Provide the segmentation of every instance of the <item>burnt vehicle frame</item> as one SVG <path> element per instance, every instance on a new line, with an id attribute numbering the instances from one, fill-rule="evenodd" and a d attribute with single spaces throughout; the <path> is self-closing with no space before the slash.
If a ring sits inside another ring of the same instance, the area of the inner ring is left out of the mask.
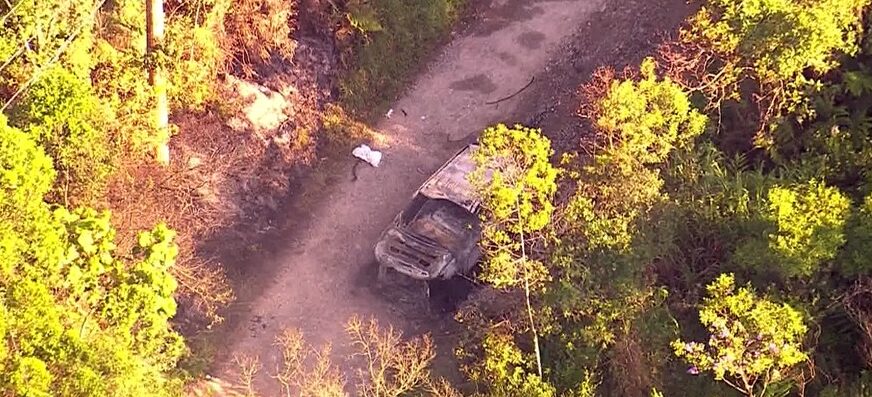
<path id="1" fill-rule="evenodd" d="M 428 281 L 447 280 L 459 275 L 467 275 L 473 270 L 482 255 L 479 245 L 481 234 L 481 223 L 479 216 L 481 200 L 468 176 L 475 171 L 474 152 L 479 146 L 471 143 L 458 152 L 429 177 L 413 195 L 411 201 L 394 219 L 390 226 L 384 231 L 375 247 L 375 255 L 378 266 L 378 281 L 385 282 L 389 268 L 414 279 Z M 489 178 L 491 173 L 485 172 L 484 177 Z"/>

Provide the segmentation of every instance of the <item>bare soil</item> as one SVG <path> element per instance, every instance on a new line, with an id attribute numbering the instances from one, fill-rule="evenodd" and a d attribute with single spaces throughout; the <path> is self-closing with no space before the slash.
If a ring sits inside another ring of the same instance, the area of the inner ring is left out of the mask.
<path id="1" fill-rule="evenodd" d="M 313 345 L 332 344 L 339 369 L 353 382 L 354 365 L 344 359 L 350 352 L 343 325 L 353 316 L 372 317 L 411 336 L 433 332 L 438 348 L 437 373 L 456 378 L 450 354 L 456 329 L 450 316 L 430 316 L 424 310 L 422 286 L 396 277 L 392 288 L 377 289 L 372 247 L 382 231 L 405 205 L 417 187 L 451 155 L 484 128 L 497 122 L 522 122 L 543 128 L 560 151 L 573 148 L 585 131 L 575 113 L 578 106 L 576 90 L 598 66 L 622 67 L 636 63 L 675 30 L 691 9 L 681 0 L 496 0 L 475 4 L 475 18 L 470 18 L 406 94 L 395 103 L 393 117 L 380 120 L 375 127 L 381 134 L 370 144 L 385 154 L 380 168 L 358 168 L 358 179 L 352 182 L 350 153 L 341 153 L 315 160 L 314 171 L 296 179 L 293 198 L 279 210 L 265 250 L 250 257 L 245 272 L 236 275 L 237 302 L 227 311 L 227 324 L 214 331 L 212 345 L 217 345 L 213 374 L 232 382 L 239 368 L 232 362 L 235 356 L 257 356 L 264 369 L 256 376 L 256 389 L 264 396 L 279 395 L 279 387 L 270 377 L 280 358 L 273 341 L 278 332 L 289 327 L 301 330 Z M 494 105 L 486 104 L 515 93 L 535 78 L 533 84 L 518 95 Z"/>

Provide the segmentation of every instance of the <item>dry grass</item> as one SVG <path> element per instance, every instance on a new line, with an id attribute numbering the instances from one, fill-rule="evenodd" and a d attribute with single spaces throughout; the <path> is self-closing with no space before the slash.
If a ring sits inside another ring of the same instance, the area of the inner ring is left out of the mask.
<path id="1" fill-rule="evenodd" d="M 324 111 L 323 116 L 323 133 L 329 144 L 339 148 L 350 146 L 363 142 L 371 142 L 377 133 L 364 123 L 354 120 L 341 106 L 333 104 L 329 104 Z"/>
<path id="2" fill-rule="evenodd" d="M 225 20 L 224 25 L 227 34 L 226 41 L 223 46 L 232 58 L 231 66 L 240 71 L 247 77 L 257 76 L 257 66 L 267 64 L 275 58 L 282 61 L 290 61 L 293 57 L 297 44 L 293 37 L 297 26 L 298 2 L 294 0 L 235 0 Z"/>
<path id="3" fill-rule="evenodd" d="M 285 329 L 281 334 L 277 336 L 275 345 L 282 351 L 282 362 L 276 372 L 272 377 L 280 383 L 283 395 L 287 396 L 332 397 L 341 397 L 346 395 L 344 391 L 345 384 L 337 369 L 330 360 L 331 346 L 327 345 L 318 350 L 306 345 L 302 333 L 294 329 Z M 311 363 L 310 367 L 305 366 L 307 362 Z"/>
<path id="4" fill-rule="evenodd" d="M 373 318 L 365 322 L 354 316 L 345 326 L 356 352 L 350 359 L 360 359 L 361 369 L 357 372 L 356 395 L 367 397 L 396 397 L 412 395 L 442 397 L 462 397 L 460 393 L 446 380 L 432 376 L 430 366 L 435 354 L 434 346 L 429 336 L 408 339 L 404 339 L 402 333 L 390 327 L 382 328 Z M 274 373 L 269 375 L 280 385 L 282 397 L 347 397 L 345 379 L 331 360 L 332 346 L 327 345 L 317 349 L 308 344 L 299 330 L 285 329 L 277 336 L 274 344 L 281 354 L 282 358 Z M 222 390 L 233 390 L 227 395 L 253 397 L 258 395 L 254 387 L 254 379 L 262 368 L 257 357 L 235 356 L 234 361 L 238 372 L 235 386 L 214 380 L 200 383 L 218 384 Z"/>
<path id="5" fill-rule="evenodd" d="M 391 327 L 382 330 L 375 320 L 363 321 L 354 316 L 347 324 L 346 331 L 351 337 L 358 356 L 363 358 L 365 369 L 359 371 L 358 392 L 365 397 L 397 397 L 408 393 L 425 391 L 431 383 L 429 366 L 436 354 L 430 336 L 403 341 L 402 334 Z"/>
<path id="6" fill-rule="evenodd" d="M 254 387 L 254 379 L 256 375 L 262 368 L 258 358 L 259 357 L 241 356 L 234 357 L 234 362 L 239 369 L 238 382 L 242 389 L 245 397 L 255 397 L 256 393 Z"/>

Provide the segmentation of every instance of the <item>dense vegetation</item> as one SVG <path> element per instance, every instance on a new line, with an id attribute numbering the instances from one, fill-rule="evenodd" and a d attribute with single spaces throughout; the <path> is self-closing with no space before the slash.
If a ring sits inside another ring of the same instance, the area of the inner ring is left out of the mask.
<path id="1" fill-rule="evenodd" d="M 116 176 L 144 175 L 130 171 L 151 166 L 153 152 L 179 130 L 157 127 L 154 115 L 157 96 L 164 88 L 175 114 L 224 113 L 229 105 L 223 101 L 222 72 L 255 79 L 265 70 L 292 63 L 301 4 L 291 0 L 227 0 L 163 1 L 166 27 L 164 36 L 147 54 L 146 1 L 92 0 L 58 1 L 12 0 L 0 2 L 0 255 L 0 396 L 141 396 L 181 394 L 186 372 L 178 367 L 188 349 L 171 322 L 177 311 L 178 286 L 207 300 L 224 302 L 229 293 L 211 289 L 213 282 L 175 264 L 179 250 L 175 232 L 162 222 L 146 232 L 115 229 L 106 188 Z M 326 41 L 342 50 L 348 103 L 362 105 L 352 98 L 374 98 L 399 89 L 407 74 L 455 21 L 460 2 L 437 0 L 420 5 L 393 1 L 356 2 L 330 1 L 330 7 L 310 1 L 313 23 L 325 22 Z M 151 87 L 146 71 L 160 68 L 166 78 L 166 87 Z M 116 234 L 135 236 L 133 243 L 117 248 Z M 392 63 L 373 56 L 383 50 L 399 54 Z M 179 285 L 176 276 L 181 274 L 203 285 Z M 188 242 L 192 236 L 177 236 Z M 160 183 L 149 179 L 144 185 Z"/>
<path id="2" fill-rule="evenodd" d="M 593 138 L 558 159 L 540 130 L 498 125 L 484 132 L 476 161 L 496 171 L 491 183 L 480 186 L 485 199 L 482 280 L 489 282 L 511 309 L 494 312 L 485 293 L 459 313 L 469 334 L 458 352 L 479 394 L 497 396 L 864 395 L 872 386 L 872 161 L 872 18 L 866 17 L 867 0 L 705 0 L 676 40 L 623 76 L 601 69 L 583 89 L 581 109 Z M 263 64 L 292 59 L 298 10 L 296 2 L 245 0 L 167 1 L 167 34 L 154 56 L 145 57 L 144 3 L 130 0 L 10 1 L 0 4 L 0 395 L 43 396 L 55 395 L 130 396 L 180 394 L 184 372 L 178 368 L 187 348 L 170 322 L 176 313 L 175 233 L 163 223 L 139 234 L 133 247 L 117 249 L 111 216 L 104 208 L 106 183 L 118 170 L 150 161 L 146 155 L 171 132 L 155 129 L 151 115 L 155 100 L 144 70 L 157 65 L 166 70 L 171 108 L 194 113 L 215 105 L 219 72 L 256 75 Z M 361 115 L 379 114 L 376 98 L 388 99 L 401 89 L 408 73 L 457 18 L 461 1 L 332 1 L 327 19 L 346 70 L 340 88 L 343 102 Z M 370 395 L 457 394 L 446 383 L 433 381 L 426 370 L 434 354 L 428 338 L 404 343 L 394 331 L 353 320 L 348 329 L 365 355 L 374 371 L 361 378 L 359 388 Z M 318 351 L 306 351 L 298 334 L 288 331 L 279 342 L 287 364 L 277 376 L 286 392 L 298 389 L 321 395 L 342 395 L 342 379 Z M 318 363 L 314 375 L 297 367 L 309 354 Z M 339 107 L 325 119 L 328 128 L 346 116 Z"/>
<path id="3" fill-rule="evenodd" d="M 657 57 L 646 59 L 636 70 L 619 76 L 601 69 L 583 88 L 581 112 L 594 136 L 576 151 L 593 155 L 564 154 L 558 171 L 548 171 L 535 161 L 519 161 L 518 151 L 538 159 L 550 151 L 547 137 L 519 126 L 483 135 L 480 164 L 496 169 L 494 181 L 481 187 L 486 203 L 485 219 L 498 238 L 486 237 L 483 278 L 509 296 L 521 296 L 513 311 L 493 311 L 486 298 L 471 302 L 461 315 L 469 327 L 469 342 L 460 347 L 469 374 L 493 396 L 597 395 L 632 396 L 704 395 L 709 396 L 866 395 L 870 387 L 868 372 L 872 363 L 872 312 L 870 194 L 870 130 L 872 22 L 864 17 L 868 2 L 856 0 L 706 0 L 676 41 L 662 47 Z M 517 214 L 552 214 L 532 227 L 505 227 L 508 213 Z M 558 191 L 540 179 L 559 171 Z"/>

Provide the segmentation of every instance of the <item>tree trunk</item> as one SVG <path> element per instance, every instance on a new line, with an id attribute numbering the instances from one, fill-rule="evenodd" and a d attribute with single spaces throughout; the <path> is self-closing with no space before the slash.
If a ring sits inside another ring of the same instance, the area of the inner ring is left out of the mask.
<path id="1" fill-rule="evenodd" d="M 169 149 L 168 145 L 169 137 L 168 104 L 165 78 L 159 62 L 155 62 L 155 52 L 161 47 L 164 36 L 164 19 L 163 0 L 146 0 L 147 56 L 152 61 L 149 66 L 149 81 L 153 88 L 156 102 L 155 109 L 155 125 L 158 134 L 155 157 L 159 164 L 169 164 Z"/>

